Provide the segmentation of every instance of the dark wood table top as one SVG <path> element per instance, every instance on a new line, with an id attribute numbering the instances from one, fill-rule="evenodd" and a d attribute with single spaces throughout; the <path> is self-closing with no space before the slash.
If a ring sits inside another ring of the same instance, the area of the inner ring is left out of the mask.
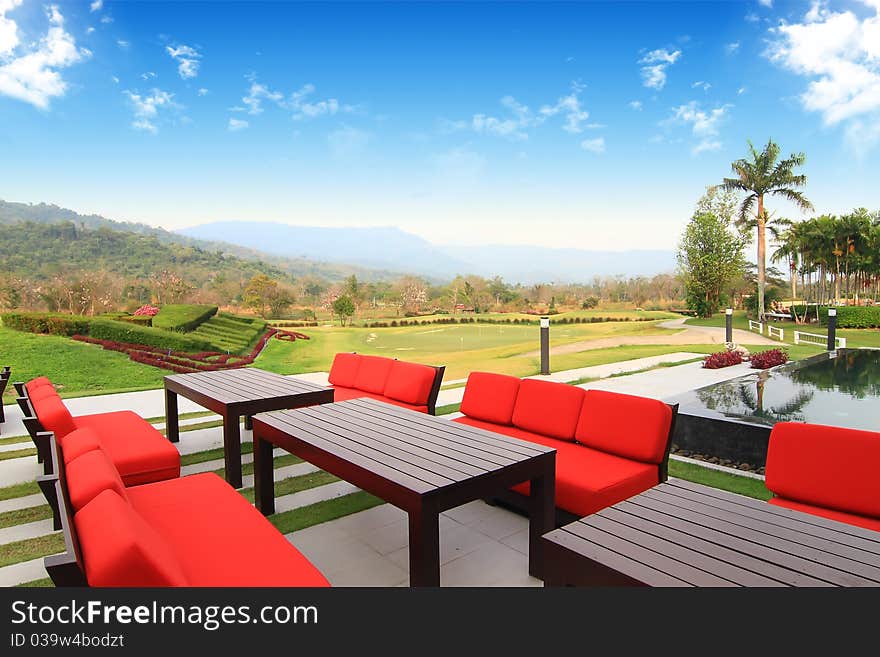
<path id="1" fill-rule="evenodd" d="M 289 436 L 294 440 L 376 475 L 420 496 L 466 481 L 489 476 L 509 468 L 554 452 L 552 448 L 526 442 L 366 398 L 287 411 L 283 410 L 257 415 L 255 419 Z"/>
<path id="2" fill-rule="evenodd" d="M 597 576 L 599 582 L 669 586 L 880 586 L 880 533 L 680 480 L 672 480 L 545 535 L 544 541 L 560 560 L 567 560 L 570 571 L 589 568 L 587 580 Z M 615 574 L 628 581 L 613 582 Z"/>
<path id="3" fill-rule="evenodd" d="M 183 391 L 199 394 L 225 404 L 241 404 L 274 398 L 326 391 L 329 387 L 291 378 L 255 368 L 240 368 L 235 369 L 171 375 L 165 376 L 165 387 L 178 392 Z"/>

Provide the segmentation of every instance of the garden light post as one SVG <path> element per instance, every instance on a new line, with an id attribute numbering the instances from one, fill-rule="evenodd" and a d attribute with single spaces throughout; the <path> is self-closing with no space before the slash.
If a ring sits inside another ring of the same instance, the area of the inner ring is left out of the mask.
<path id="1" fill-rule="evenodd" d="M 827 351 L 834 351 L 836 343 L 836 309 L 830 308 L 828 311 L 828 322 L 827 345 Z"/>
<path id="2" fill-rule="evenodd" d="M 549 317 L 543 316 L 540 319 L 540 339 L 541 365 L 540 374 L 545 375 L 550 375 L 549 362 L 549 330 L 550 322 Z"/>
<path id="3" fill-rule="evenodd" d="M 732 322 L 733 308 L 726 308 L 726 334 L 725 341 L 729 343 L 733 343 L 732 335 L 733 326 L 732 328 Z"/>

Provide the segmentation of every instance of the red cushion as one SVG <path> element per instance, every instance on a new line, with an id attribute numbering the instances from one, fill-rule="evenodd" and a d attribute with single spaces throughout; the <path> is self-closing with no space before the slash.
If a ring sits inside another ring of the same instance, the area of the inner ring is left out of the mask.
<path id="1" fill-rule="evenodd" d="M 880 433 L 803 423 L 777 423 L 771 432 L 766 463 L 766 487 L 781 497 L 811 505 L 858 515 L 880 518 L 880 477 L 877 472 L 880 461 Z"/>
<path id="2" fill-rule="evenodd" d="M 401 361 L 394 361 L 387 379 L 383 393 L 385 397 L 415 405 L 426 405 L 437 372 L 435 368 L 420 364 Z"/>
<path id="3" fill-rule="evenodd" d="M 426 405 L 410 404 L 389 398 L 379 394 L 369 393 L 353 388 L 334 387 L 334 401 L 337 402 L 350 399 L 363 398 L 369 398 L 423 413 L 427 413 L 428 409 Z"/>
<path id="4" fill-rule="evenodd" d="M 127 487 L 177 477 L 180 473 L 180 456 L 175 446 L 148 422 L 130 410 L 75 417 L 75 423 L 78 428 L 87 427 L 93 430 L 99 438 L 103 448 L 119 472 Z"/>
<path id="5" fill-rule="evenodd" d="M 36 388 L 32 391 L 28 390 L 27 396 L 31 401 L 44 399 L 48 397 L 60 397 L 53 386 L 49 385 L 45 385 Z"/>
<path id="6" fill-rule="evenodd" d="M 348 387 L 353 387 L 361 361 L 362 356 L 352 353 L 338 353 L 335 357 L 329 373 L 329 381 L 332 385 L 336 385 Z"/>
<path id="7" fill-rule="evenodd" d="M 69 433 L 77 428 L 71 415 L 61 399 L 56 394 L 42 399 L 32 399 L 32 405 L 40 423 L 45 430 L 53 432 L 57 439 L 61 439 Z"/>
<path id="8" fill-rule="evenodd" d="M 87 582 L 94 587 L 153 587 L 188 586 L 187 581 L 174 553 L 167 543 L 132 507 L 113 491 L 107 490 L 98 495 L 75 515 L 74 522 L 80 544 Z M 205 552 L 208 556 L 213 551 L 206 548 Z"/>
<path id="9" fill-rule="evenodd" d="M 512 415 L 513 426 L 559 439 L 573 441 L 574 435 L 582 405 L 584 393 L 583 389 L 568 384 L 530 379 L 524 379 L 521 383 Z"/>
<path id="10" fill-rule="evenodd" d="M 102 448 L 100 440 L 96 433 L 92 430 L 88 428 L 84 428 L 75 430 L 65 436 L 60 442 L 64 463 L 68 464 L 75 459 L 85 453 L 94 450 Z"/>
<path id="11" fill-rule="evenodd" d="M 503 434 L 556 449 L 556 506 L 578 516 L 586 516 L 649 489 L 659 483 L 659 473 L 656 465 L 641 463 L 622 458 L 567 441 L 559 440 L 520 429 L 477 421 L 464 417 L 453 421 Z M 527 481 L 513 487 L 514 491 L 527 495 L 531 487 Z"/>
<path id="12" fill-rule="evenodd" d="M 117 471 L 102 449 L 94 449 L 79 456 L 68 463 L 65 469 L 67 488 L 71 504 L 75 512 L 80 510 L 100 493 L 106 490 L 114 490 L 122 499 L 127 501 L 125 487 Z"/>
<path id="13" fill-rule="evenodd" d="M 857 526 L 871 530 L 880 532 L 880 519 L 867 517 L 833 510 L 816 506 L 805 504 L 777 497 L 767 501 L 774 505 L 807 513 L 829 519 Z"/>
<path id="14" fill-rule="evenodd" d="M 190 586 L 329 586 L 325 577 L 265 518 L 243 497 L 228 484 L 212 472 L 136 487 L 128 491 L 132 506 L 163 538 L 171 547 Z"/>
<path id="15" fill-rule="evenodd" d="M 29 395 L 34 391 L 39 388 L 45 386 L 51 386 L 54 390 L 54 387 L 50 380 L 44 376 L 40 376 L 42 377 L 37 377 L 31 380 L 24 385 Z"/>
<path id="16" fill-rule="evenodd" d="M 361 356 L 361 361 L 352 387 L 371 393 L 383 394 L 388 376 L 394 363 L 394 359 L 376 356 Z"/>
<path id="17" fill-rule="evenodd" d="M 575 436 L 577 442 L 602 451 L 643 462 L 658 464 L 664 460 L 672 419 L 672 409 L 664 402 L 649 398 L 599 390 L 587 390 L 585 396 Z"/>
<path id="18" fill-rule="evenodd" d="M 460 409 L 463 414 L 472 418 L 489 422 L 506 425 L 510 425 L 514 407 L 521 381 L 516 377 L 484 372 L 471 372 L 468 377 Z"/>

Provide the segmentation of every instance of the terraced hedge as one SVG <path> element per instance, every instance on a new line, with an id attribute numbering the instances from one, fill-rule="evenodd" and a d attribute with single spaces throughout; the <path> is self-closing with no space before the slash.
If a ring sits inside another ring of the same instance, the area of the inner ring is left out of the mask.
<path id="1" fill-rule="evenodd" d="M 161 306 L 159 313 L 153 317 L 152 323 L 154 327 L 177 332 L 188 332 L 193 331 L 201 324 L 216 314 L 218 310 L 218 306 L 194 304 L 169 304 Z"/>
<path id="2" fill-rule="evenodd" d="M 204 322 L 194 331 L 190 335 L 209 341 L 219 349 L 231 353 L 239 354 L 244 352 L 254 345 L 266 330 L 266 324 L 263 320 L 252 318 L 240 317 L 226 313 L 220 313 Z"/>

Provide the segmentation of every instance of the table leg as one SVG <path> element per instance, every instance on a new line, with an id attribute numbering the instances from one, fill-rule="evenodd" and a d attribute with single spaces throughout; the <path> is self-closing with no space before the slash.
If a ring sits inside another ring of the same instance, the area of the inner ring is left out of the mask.
<path id="1" fill-rule="evenodd" d="M 440 587 L 439 526 L 439 513 L 435 510 L 424 508 L 409 512 L 409 563 L 410 587 Z"/>
<path id="2" fill-rule="evenodd" d="M 264 515 L 271 515 L 275 512 L 273 452 L 274 445 L 267 440 L 262 439 L 255 431 L 253 438 L 254 452 L 254 469 L 255 507 Z"/>
<path id="3" fill-rule="evenodd" d="M 177 393 L 167 389 L 166 388 L 165 395 L 166 435 L 169 441 L 173 443 L 179 442 L 179 427 L 178 406 Z"/>
<path id="4" fill-rule="evenodd" d="M 223 422 L 224 449 L 226 480 L 236 489 L 242 487 L 241 441 L 240 436 L 239 416 L 236 414 L 224 414 Z"/>
<path id="5" fill-rule="evenodd" d="M 245 415 L 244 418 L 244 426 L 245 430 L 252 430 L 252 415 Z"/>
<path id="6" fill-rule="evenodd" d="M 555 453 L 549 458 L 544 459 L 542 474 L 530 480 L 529 510 L 529 574 L 541 579 L 543 569 L 542 548 L 541 536 L 555 528 Z"/>

